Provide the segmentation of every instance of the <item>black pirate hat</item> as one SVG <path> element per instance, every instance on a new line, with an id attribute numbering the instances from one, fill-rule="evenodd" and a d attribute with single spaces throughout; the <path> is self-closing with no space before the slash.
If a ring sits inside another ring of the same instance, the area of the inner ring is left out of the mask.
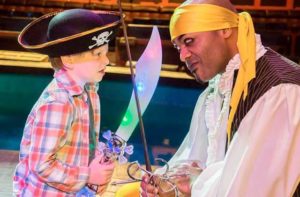
<path id="1" fill-rule="evenodd" d="M 49 13 L 35 20 L 24 28 L 20 34 L 18 40 L 21 46 L 31 51 L 48 55 L 51 57 L 56 57 L 78 53 L 93 49 L 95 47 L 99 47 L 107 43 L 114 38 L 118 29 L 120 22 L 120 16 L 118 12 L 104 11 L 99 11 L 95 12 L 83 9 L 71 9 L 61 12 Z"/>

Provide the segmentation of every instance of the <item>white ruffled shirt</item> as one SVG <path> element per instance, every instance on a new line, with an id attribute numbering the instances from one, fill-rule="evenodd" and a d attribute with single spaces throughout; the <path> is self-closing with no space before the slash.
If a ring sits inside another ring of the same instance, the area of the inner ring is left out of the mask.
<path id="1" fill-rule="evenodd" d="M 192 188 L 192 197 L 208 196 L 253 197 L 268 196 L 277 197 L 288 196 L 292 195 L 300 180 L 300 142 L 300 92 L 300 87 L 293 84 L 281 84 L 272 88 L 259 98 L 241 122 L 237 132 L 236 132 L 225 156 L 226 131 L 231 93 L 234 74 L 234 70 L 238 69 L 240 64 L 240 58 L 238 54 L 232 58 L 227 66 L 225 72 L 211 80 L 208 87 L 200 96 L 195 107 L 189 131 L 179 149 L 169 162 L 171 167 L 181 161 L 191 160 L 197 161 L 205 168 L 195 181 Z M 258 34 L 256 37 L 256 58 L 258 59 L 265 54 L 266 50 L 262 45 Z"/>

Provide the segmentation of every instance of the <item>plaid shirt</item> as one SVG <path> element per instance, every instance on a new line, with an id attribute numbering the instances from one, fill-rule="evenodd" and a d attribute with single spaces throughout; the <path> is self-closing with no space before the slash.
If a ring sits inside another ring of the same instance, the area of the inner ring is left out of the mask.
<path id="1" fill-rule="evenodd" d="M 89 112 L 88 99 L 86 91 L 72 80 L 63 69 L 54 73 L 54 79 L 43 92 L 30 113 L 26 123 L 20 148 L 20 160 L 16 168 L 13 185 L 14 194 L 18 196 L 60 196 L 75 196 L 77 192 L 86 185 L 88 177 L 89 151 Z M 97 93 L 98 88 L 98 84 L 88 84 L 85 88 L 89 93 L 94 113 L 94 127 L 96 134 L 96 139 L 98 139 L 100 127 L 100 104 L 99 97 Z"/>

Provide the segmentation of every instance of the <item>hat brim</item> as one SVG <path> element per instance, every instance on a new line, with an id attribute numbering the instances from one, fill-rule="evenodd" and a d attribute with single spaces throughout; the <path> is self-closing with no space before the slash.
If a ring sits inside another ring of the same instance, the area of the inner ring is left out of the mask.
<path id="1" fill-rule="evenodd" d="M 107 43 L 115 37 L 120 23 L 120 16 L 119 12 L 107 11 L 96 11 L 94 12 L 100 16 L 109 22 L 103 26 L 94 28 L 80 33 L 50 41 L 47 41 L 47 31 L 49 23 L 53 17 L 60 12 L 49 13 L 37 19 L 28 25 L 23 29 L 19 35 L 18 40 L 19 44 L 23 47 L 31 51 L 39 53 L 45 54 L 51 57 L 56 57 L 78 53 L 93 49 L 95 47 L 99 47 Z"/>

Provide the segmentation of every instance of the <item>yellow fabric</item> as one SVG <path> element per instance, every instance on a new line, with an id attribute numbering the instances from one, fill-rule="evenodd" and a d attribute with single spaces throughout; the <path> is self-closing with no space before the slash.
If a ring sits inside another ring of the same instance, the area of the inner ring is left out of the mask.
<path id="1" fill-rule="evenodd" d="M 140 182 L 135 182 L 137 183 L 131 183 L 121 186 L 117 191 L 115 195 L 115 197 L 140 197 L 140 193 L 139 190 L 140 186 Z"/>
<path id="2" fill-rule="evenodd" d="M 235 85 L 233 89 L 230 105 L 231 108 L 228 121 L 227 128 L 228 142 L 230 142 L 231 136 L 231 125 L 240 99 L 243 93 L 243 99 L 246 99 L 248 92 L 248 83 L 256 76 L 256 68 L 255 64 L 256 58 L 256 48 L 255 33 L 251 17 L 246 11 L 238 14 L 219 6 L 208 4 L 191 4 L 176 8 L 170 22 L 170 29 L 171 39 L 173 40 L 179 36 L 190 33 L 219 30 L 229 28 L 238 27 L 238 36 L 237 45 L 241 60 L 241 64 L 238 73 Z"/>
<path id="3" fill-rule="evenodd" d="M 225 8 L 209 4 L 192 4 L 190 5 L 182 6 L 175 9 L 174 13 L 171 18 L 170 23 L 170 29 L 171 39 L 173 40 L 177 37 L 184 34 L 189 33 L 209 31 L 224 29 L 232 27 L 238 27 L 238 14 L 235 13 Z"/>
<path id="4" fill-rule="evenodd" d="M 252 20 L 250 15 L 245 12 L 239 13 L 238 39 L 237 44 L 241 60 L 241 64 L 238 73 L 235 85 L 232 92 L 231 100 L 230 104 L 231 108 L 228 121 L 227 128 L 228 138 L 228 142 L 230 142 L 231 136 L 231 127 L 234 116 L 240 99 L 243 93 L 243 99 L 245 100 L 248 93 L 248 85 L 250 81 L 256 77 L 256 46 L 255 33 Z"/>

